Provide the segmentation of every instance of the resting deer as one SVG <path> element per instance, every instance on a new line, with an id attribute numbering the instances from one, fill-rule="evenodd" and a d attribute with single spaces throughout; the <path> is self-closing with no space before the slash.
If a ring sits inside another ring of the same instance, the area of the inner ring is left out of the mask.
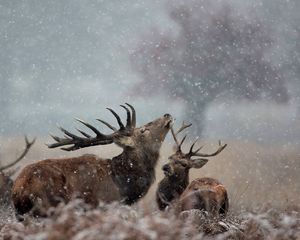
<path id="1" fill-rule="evenodd" d="M 173 129 L 171 131 L 176 144 L 176 152 L 169 157 L 169 162 L 162 167 L 165 177 L 160 182 L 156 194 L 157 203 L 160 210 L 164 210 L 166 207 L 175 202 L 179 211 L 183 211 L 193 209 L 197 209 L 204 210 L 210 213 L 226 214 L 228 207 L 228 199 L 226 190 L 222 184 L 218 180 L 210 178 L 198 178 L 189 183 L 189 170 L 192 168 L 202 168 L 209 160 L 201 157 L 210 157 L 215 156 L 222 152 L 227 145 L 221 145 L 220 141 L 218 150 L 211 154 L 198 153 L 203 147 L 198 148 L 195 152 L 193 149 L 196 142 L 192 144 L 188 153 L 183 153 L 181 147 L 186 138 L 186 136 L 182 139 L 180 143 L 177 139 L 177 135 L 184 129 L 192 125 L 184 125 L 175 133 Z M 201 158 L 192 159 L 192 157 L 199 157 Z"/>
<path id="2" fill-rule="evenodd" d="M 17 171 L 15 170 L 6 171 L 10 168 L 14 166 L 25 157 L 32 145 L 34 144 L 35 140 L 29 141 L 27 137 L 25 135 L 25 143 L 26 145 L 24 150 L 20 156 L 12 162 L 6 165 L 0 167 L 0 206 L 7 206 L 10 204 L 11 200 L 11 190 L 13 183 L 13 179 L 12 181 L 11 176 Z"/>
<path id="3" fill-rule="evenodd" d="M 30 211 L 33 215 L 42 216 L 46 215 L 46 210 L 52 206 L 56 206 L 60 202 L 67 202 L 75 196 L 82 199 L 87 203 L 93 206 L 97 206 L 99 199 L 105 202 L 120 201 L 126 204 L 133 204 L 147 193 L 155 178 L 155 167 L 159 157 L 159 151 L 162 143 L 171 126 L 173 120 L 171 115 L 167 114 L 141 127 L 136 127 L 136 114 L 135 110 L 131 105 L 127 104 L 128 107 L 121 105 L 126 111 L 127 115 L 127 121 L 125 126 L 116 112 L 109 108 L 108 109 L 115 117 L 119 126 L 118 130 L 108 123 L 100 119 L 96 119 L 114 131 L 110 134 L 104 134 L 90 124 L 78 119 L 78 121 L 95 133 L 94 137 L 85 132 L 78 130 L 83 136 L 83 137 L 74 134 L 62 128 L 59 129 L 65 134 L 64 138 L 53 136 L 56 143 L 50 144 L 48 148 L 54 148 L 64 146 L 68 146 L 61 149 L 70 151 L 91 146 L 102 145 L 114 143 L 124 149 L 120 155 L 109 159 L 100 158 L 94 155 L 85 155 L 77 157 L 62 159 L 51 159 L 40 161 L 25 167 L 15 181 L 12 193 L 13 202 L 16 210 L 20 215 Z"/>

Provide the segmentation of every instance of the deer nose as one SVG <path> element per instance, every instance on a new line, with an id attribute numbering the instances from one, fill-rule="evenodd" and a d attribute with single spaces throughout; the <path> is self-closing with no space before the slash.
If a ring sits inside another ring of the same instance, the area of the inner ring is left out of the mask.
<path id="1" fill-rule="evenodd" d="M 169 165 L 168 164 L 164 164 L 166 165 L 163 165 L 162 170 L 165 172 L 170 172 L 171 169 Z"/>
<path id="2" fill-rule="evenodd" d="M 167 118 L 171 118 L 171 115 L 167 113 L 168 114 L 164 114 L 164 117 Z"/>

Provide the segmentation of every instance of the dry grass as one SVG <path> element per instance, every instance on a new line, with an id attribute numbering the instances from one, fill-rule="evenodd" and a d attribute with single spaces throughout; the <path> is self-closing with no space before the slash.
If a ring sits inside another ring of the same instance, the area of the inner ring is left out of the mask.
<path id="1" fill-rule="evenodd" d="M 6 240 L 17 240 L 21 239 L 40 240 L 46 239 L 53 240 L 57 240 L 72 239 L 76 240 L 117 239 L 128 239 L 150 240 L 163 239 L 167 240 L 192 239 L 287 239 L 300 239 L 300 228 L 299 209 L 295 209 L 282 212 L 283 211 L 270 210 L 259 213 L 244 213 L 229 216 L 225 219 L 208 219 L 202 212 L 196 211 L 185 212 L 183 216 L 177 216 L 170 212 L 149 212 L 142 208 L 122 206 L 117 203 L 106 205 L 101 205 L 96 209 L 91 209 L 80 201 L 76 200 L 64 206 L 62 205 L 52 210 L 49 218 L 40 220 L 26 219 L 24 223 L 18 223 L 14 221 L 0 224 L 0 238 Z"/>
<path id="2" fill-rule="evenodd" d="M 300 220 L 299 216 L 300 196 L 300 157 L 299 146 L 295 145 L 277 146 L 263 146 L 252 143 L 227 141 L 229 147 L 217 157 L 211 160 L 204 168 L 191 173 L 192 178 L 206 176 L 218 178 L 228 189 L 230 197 L 230 211 L 227 219 L 208 219 L 201 213 L 197 211 L 186 213 L 181 217 L 175 216 L 172 212 L 166 213 L 157 212 L 154 197 L 156 182 L 152 187 L 146 197 L 141 200 L 137 205 L 130 207 L 121 206 L 117 204 L 103 205 L 96 209 L 92 210 L 80 202 L 76 201 L 65 206 L 61 206 L 53 211 L 51 217 L 40 221 L 29 219 L 23 223 L 17 223 L 13 216 L 13 212 L 6 209 L 1 213 L 0 224 L 0 239 L 117 239 L 259 239 L 300 239 Z M 111 157 L 117 154 L 121 150 L 110 146 L 81 150 L 77 152 L 67 153 L 57 150 L 49 150 L 43 144 L 44 140 L 39 139 L 24 161 L 20 165 L 46 158 L 76 156 L 85 153 L 93 153 L 105 157 Z M 2 162 L 7 162 L 15 157 L 23 148 L 22 138 L 0 139 L 0 158 Z M 162 150 L 161 157 L 162 161 L 172 152 L 169 144 L 165 144 Z M 207 145 L 204 151 L 214 150 L 216 141 L 206 141 Z M 159 162 L 157 172 L 157 181 L 163 177 L 160 167 L 163 163 Z"/>

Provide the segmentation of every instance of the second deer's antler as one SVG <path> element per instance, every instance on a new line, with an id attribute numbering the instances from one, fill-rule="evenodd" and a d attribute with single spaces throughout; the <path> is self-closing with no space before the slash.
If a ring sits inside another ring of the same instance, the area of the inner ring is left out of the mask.
<path id="1" fill-rule="evenodd" d="M 199 152 L 204 146 L 199 147 L 197 150 L 193 151 L 193 149 L 196 143 L 197 143 L 197 139 L 191 146 L 189 151 L 186 155 L 186 157 L 190 158 L 194 156 L 203 157 L 212 157 L 217 155 L 221 152 L 226 148 L 227 144 L 222 145 L 221 141 L 219 139 L 219 148 L 214 152 L 210 154 L 200 153 Z M 181 127 L 175 132 L 175 131 L 172 126 L 171 130 L 172 134 L 172 135 L 175 142 L 176 146 L 178 152 L 182 152 L 181 149 L 181 147 L 186 138 L 186 135 L 184 136 L 180 142 L 180 144 L 177 138 L 177 135 L 185 129 L 191 126 L 193 124 L 186 124 L 183 122 Z"/>
<path id="2" fill-rule="evenodd" d="M 172 125 L 171 130 L 171 132 L 174 140 L 176 144 L 177 151 L 181 151 L 181 147 L 186 138 L 186 137 L 185 135 L 179 144 L 179 142 L 177 138 L 177 135 L 185 129 L 191 126 L 193 124 L 186 124 L 183 122 L 181 127 L 175 132 Z"/>
<path id="3" fill-rule="evenodd" d="M 9 164 L 4 166 L 0 167 L 0 171 L 6 170 L 7 169 L 13 166 L 25 157 L 25 156 L 34 143 L 36 139 L 35 137 L 32 141 L 29 141 L 26 135 L 25 137 L 25 150 L 23 152 L 16 160 Z"/>
<path id="4" fill-rule="evenodd" d="M 222 145 L 221 141 L 219 139 L 219 148 L 214 152 L 210 154 L 199 153 L 199 151 L 204 147 L 202 146 L 195 151 L 193 151 L 193 148 L 197 141 L 197 139 L 192 145 L 188 154 L 186 154 L 190 157 L 196 156 L 201 157 L 212 157 L 217 155 L 221 152 L 226 148 L 227 144 Z"/>

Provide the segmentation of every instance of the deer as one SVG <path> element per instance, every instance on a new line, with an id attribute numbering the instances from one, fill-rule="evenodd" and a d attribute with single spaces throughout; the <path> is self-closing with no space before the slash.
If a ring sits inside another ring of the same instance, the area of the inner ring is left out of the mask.
<path id="1" fill-rule="evenodd" d="M 11 201 L 11 190 L 13 183 L 13 181 L 11 177 L 16 173 L 16 169 L 12 170 L 7 170 L 14 166 L 24 158 L 27 154 L 34 143 L 36 139 L 34 139 L 31 141 L 28 140 L 27 136 L 25 136 L 25 148 L 21 155 L 15 159 L 15 160 L 8 164 L 0 167 L 0 206 L 5 207 L 10 205 Z"/>
<path id="2" fill-rule="evenodd" d="M 170 129 L 173 122 L 171 114 L 165 114 L 161 117 L 140 127 L 136 127 L 136 112 L 133 106 L 127 103 L 125 105 L 120 105 L 126 112 L 126 125 L 123 124 L 119 115 L 111 108 L 107 108 L 114 116 L 119 126 L 118 129 L 102 119 L 96 119 L 114 132 L 110 134 L 104 134 L 91 124 L 79 119 L 76 120 L 82 124 L 96 135 L 92 136 L 87 132 L 77 129 L 80 134 L 79 136 L 61 127 L 58 128 L 64 133 L 64 137 L 51 136 L 56 142 L 47 145 L 51 148 L 61 147 L 62 150 L 71 151 L 92 146 L 112 144 L 113 143 L 122 148 L 122 153 L 110 159 L 102 158 L 95 155 L 85 155 L 77 157 L 58 159 L 48 159 L 39 161 L 24 168 L 16 179 L 13 186 L 12 194 L 13 204 L 19 217 L 27 213 L 37 217 L 42 217 L 47 216 L 47 210 L 58 205 L 61 202 L 67 203 L 75 197 L 81 199 L 86 203 L 93 207 L 97 207 L 99 201 L 106 202 L 118 201 L 123 204 L 130 205 L 135 203 L 145 195 L 148 191 L 155 178 L 155 167 L 159 158 L 159 153 L 162 143 Z"/>
<path id="3" fill-rule="evenodd" d="M 216 179 L 206 177 L 202 178 L 198 178 L 189 183 L 189 172 L 191 168 L 199 169 L 203 167 L 208 161 L 207 157 L 212 157 L 217 155 L 223 151 L 226 148 L 227 144 L 222 145 L 220 140 L 219 143 L 219 148 L 214 152 L 210 154 L 201 153 L 199 152 L 203 147 L 199 147 L 196 151 L 193 150 L 197 140 L 191 145 L 188 153 L 184 153 L 182 150 L 182 146 L 187 136 L 183 137 L 180 143 L 177 138 L 178 134 L 185 129 L 192 125 L 183 123 L 181 128 L 176 133 L 172 127 L 171 129 L 172 135 L 175 142 L 175 152 L 168 158 L 168 162 L 161 167 L 164 173 L 164 178 L 159 182 L 156 194 L 156 200 L 159 210 L 164 210 L 169 206 L 175 206 L 176 211 L 181 212 L 193 209 L 197 209 L 205 211 L 213 216 L 220 215 L 226 215 L 229 205 L 227 192 L 224 186 Z M 194 157 L 200 157 L 198 158 L 192 158 Z"/>

